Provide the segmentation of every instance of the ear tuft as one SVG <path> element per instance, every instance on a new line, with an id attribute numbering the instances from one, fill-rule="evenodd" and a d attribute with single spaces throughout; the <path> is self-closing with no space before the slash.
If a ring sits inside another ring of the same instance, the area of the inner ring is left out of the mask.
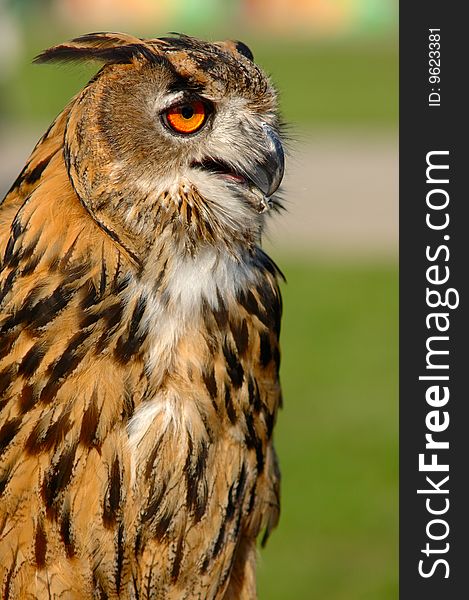
<path id="1" fill-rule="evenodd" d="M 236 49 L 238 52 L 249 60 L 254 62 L 254 57 L 252 52 L 250 48 L 244 43 L 238 40 L 239 41 L 235 41 L 235 45 Z"/>
<path id="2" fill-rule="evenodd" d="M 96 60 L 109 63 L 128 63 L 138 57 L 153 61 L 161 60 L 161 55 L 157 51 L 155 47 L 147 45 L 143 40 L 124 33 L 98 32 L 84 35 L 74 39 L 69 42 L 55 46 L 45 50 L 34 59 L 34 63 L 62 62 L 71 62 L 85 60 Z"/>

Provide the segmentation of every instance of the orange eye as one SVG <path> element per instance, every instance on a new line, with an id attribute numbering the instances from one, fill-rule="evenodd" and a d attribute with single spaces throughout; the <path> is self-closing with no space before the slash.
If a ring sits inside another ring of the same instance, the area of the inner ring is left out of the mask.
<path id="1" fill-rule="evenodd" d="M 199 130 L 205 122 L 207 115 L 207 110 L 205 104 L 201 101 L 193 101 L 176 107 L 170 108 L 165 114 L 168 125 L 176 132 L 184 134 L 190 134 Z"/>

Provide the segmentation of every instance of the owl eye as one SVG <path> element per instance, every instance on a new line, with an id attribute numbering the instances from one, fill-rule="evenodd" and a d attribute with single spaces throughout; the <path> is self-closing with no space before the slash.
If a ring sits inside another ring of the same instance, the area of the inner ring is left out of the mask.
<path id="1" fill-rule="evenodd" d="M 206 121 L 208 114 L 208 110 L 203 101 L 195 100 L 172 107 L 164 113 L 164 119 L 168 127 L 174 131 L 181 134 L 191 134 L 199 131 Z"/>

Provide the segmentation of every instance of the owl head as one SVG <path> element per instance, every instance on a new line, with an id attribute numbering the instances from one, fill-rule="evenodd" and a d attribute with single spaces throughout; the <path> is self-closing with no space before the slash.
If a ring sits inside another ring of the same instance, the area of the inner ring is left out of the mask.
<path id="1" fill-rule="evenodd" d="M 268 78 L 254 62 L 252 53 L 244 43 L 233 41 L 210 43 L 183 35 L 144 40 L 120 33 L 93 33 L 49 49 L 38 56 L 35 62 L 64 61 L 94 59 L 105 63 L 99 72 L 72 101 L 64 139 L 64 155 L 70 180 L 81 200 L 96 221 L 109 229 L 115 228 L 133 244 L 145 240 L 147 245 L 171 223 L 173 239 L 176 230 L 182 242 L 194 244 L 255 243 L 262 229 L 263 213 L 273 204 L 272 197 L 283 179 L 284 157 L 279 131 L 279 119 L 276 93 Z"/>

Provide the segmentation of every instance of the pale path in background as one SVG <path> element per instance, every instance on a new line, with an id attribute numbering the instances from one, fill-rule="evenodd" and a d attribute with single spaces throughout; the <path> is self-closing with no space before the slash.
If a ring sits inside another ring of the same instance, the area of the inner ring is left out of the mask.
<path id="1" fill-rule="evenodd" d="M 268 228 L 267 251 L 275 256 L 275 251 L 290 251 L 295 254 L 304 250 L 322 255 L 354 258 L 379 257 L 392 258 L 397 256 L 398 236 L 398 144 L 396 135 L 370 133 L 366 135 L 321 132 L 312 136 L 308 142 L 293 143 L 286 169 L 286 174 L 282 188 L 287 212 L 280 218 L 273 218 Z"/>

